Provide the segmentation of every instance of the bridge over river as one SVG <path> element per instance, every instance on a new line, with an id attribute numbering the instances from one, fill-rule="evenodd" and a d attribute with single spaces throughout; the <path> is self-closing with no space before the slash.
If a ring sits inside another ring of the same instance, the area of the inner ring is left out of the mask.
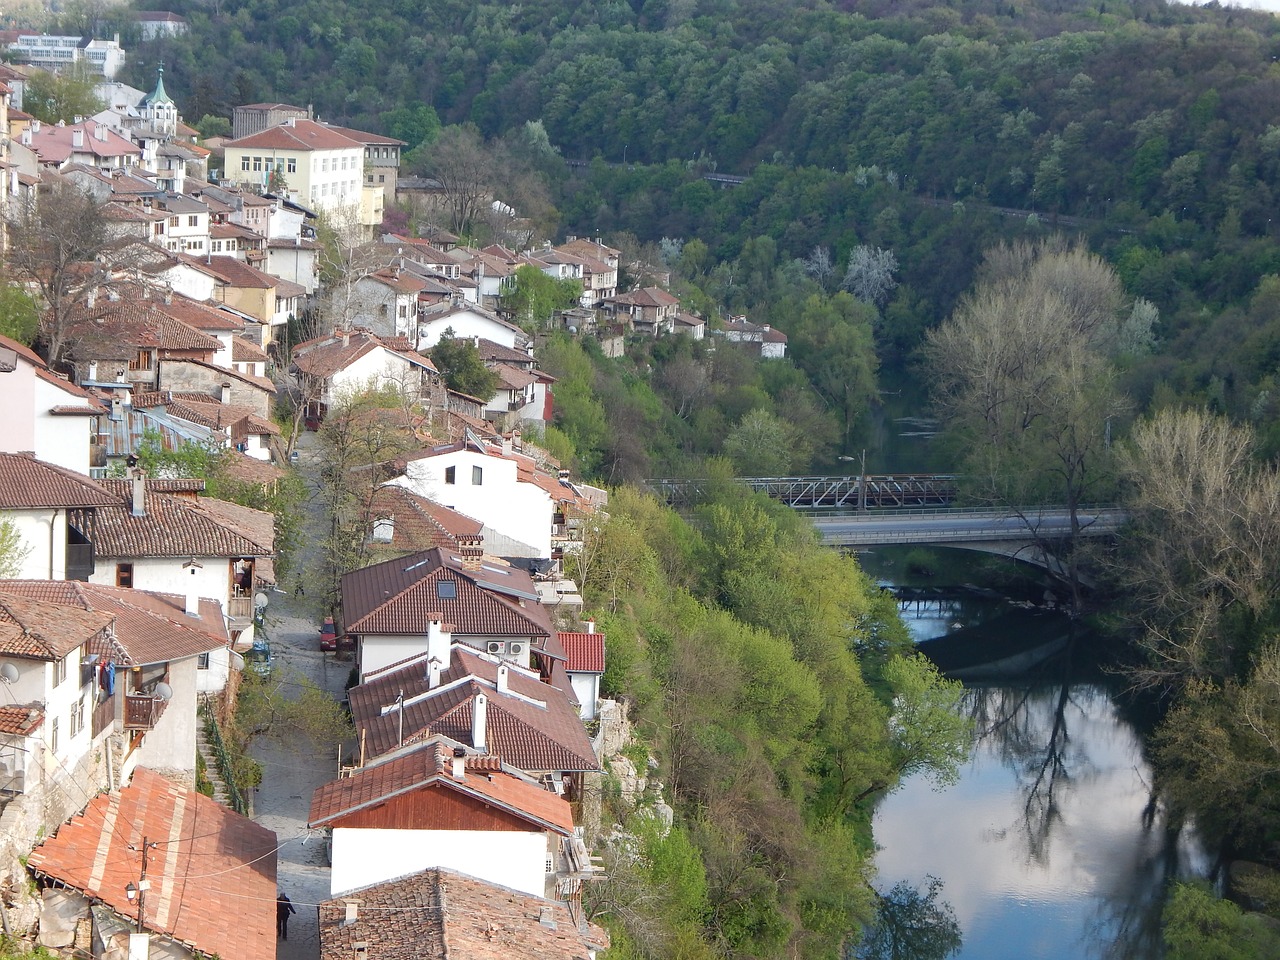
<path id="1" fill-rule="evenodd" d="M 1071 538 L 1073 531 L 1071 513 L 1065 506 L 1042 506 L 1019 508 L 957 507 L 958 485 L 955 475 L 925 474 L 895 474 L 839 477 L 740 478 L 737 482 L 797 509 L 810 512 L 823 541 L 834 546 L 854 548 L 904 544 L 939 545 L 1005 555 L 1057 570 L 1059 563 L 1046 552 L 1046 545 Z M 1090 538 L 1114 536 L 1127 517 L 1118 507 L 1103 505 L 1077 508 L 1078 536 Z M 705 480 L 649 480 L 649 487 L 674 506 L 695 502 L 702 491 Z"/>

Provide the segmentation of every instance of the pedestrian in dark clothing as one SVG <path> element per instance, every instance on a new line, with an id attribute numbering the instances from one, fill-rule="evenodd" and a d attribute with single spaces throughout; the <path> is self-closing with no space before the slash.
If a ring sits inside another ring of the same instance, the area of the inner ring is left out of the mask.
<path id="1" fill-rule="evenodd" d="M 286 941 L 288 940 L 287 932 L 288 922 L 290 914 L 297 913 L 287 895 L 280 891 L 277 901 L 277 937 Z"/>
<path id="2" fill-rule="evenodd" d="M 305 596 L 305 590 L 303 582 L 300 578 L 296 584 L 294 594 L 295 598 Z"/>

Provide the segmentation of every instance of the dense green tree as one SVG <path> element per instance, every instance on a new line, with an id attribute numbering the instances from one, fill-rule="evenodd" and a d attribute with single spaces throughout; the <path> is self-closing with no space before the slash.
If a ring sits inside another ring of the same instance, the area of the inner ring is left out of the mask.
<path id="1" fill-rule="evenodd" d="M 503 308 L 518 322 L 530 330 L 541 330 L 549 325 L 555 313 L 577 305 L 582 293 L 582 281 L 569 278 L 556 279 L 534 265 L 524 264 L 516 269 L 513 282 L 504 291 L 501 298 Z"/>
<path id="2" fill-rule="evenodd" d="M 1280 951 L 1280 934 L 1259 915 L 1245 913 L 1233 903 L 1219 898 L 1203 884 L 1174 884 L 1163 914 L 1164 938 L 1169 960 L 1262 960 Z"/>
<path id="3" fill-rule="evenodd" d="M 40 314 L 37 304 L 23 288 L 11 283 L 0 286 L 0 335 L 4 335 L 26 346 L 31 346 L 35 341 L 39 330 Z"/>
<path id="4" fill-rule="evenodd" d="M 430 352 L 431 359 L 450 389 L 488 401 L 496 392 L 499 382 L 499 374 L 485 365 L 474 342 L 469 339 L 455 337 L 452 328 L 447 328 Z"/>
<path id="5" fill-rule="evenodd" d="M 52 124 L 60 122 L 71 123 L 78 118 L 90 117 L 103 109 L 103 104 L 94 91 L 97 81 L 85 66 L 56 74 L 45 71 L 37 71 L 27 80 L 23 103 L 31 115 L 42 122 Z"/>

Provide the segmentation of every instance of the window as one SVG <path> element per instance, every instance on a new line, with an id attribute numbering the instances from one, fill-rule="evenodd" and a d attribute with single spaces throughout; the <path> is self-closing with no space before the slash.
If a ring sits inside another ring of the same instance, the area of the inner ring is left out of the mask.
<path id="1" fill-rule="evenodd" d="M 70 720 L 70 736 L 73 740 L 80 733 L 84 726 L 84 700 L 82 697 L 72 705 Z"/>
<path id="2" fill-rule="evenodd" d="M 472 485 L 482 485 L 483 481 L 483 468 L 477 465 L 472 467 Z"/>
<path id="3" fill-rule="evenodd" d="M 198 215 L 188 215 L 188 226 L 193 227 L 198 226 Z"/>
<path id="4" fill-rule="evenodd" d="M 321 173 L 328 173 L 328 166 L 329 162 L 327 157 L 321 159 Z"/>
<path id="5" fill-rule="evenodd" d="M 372 540 L 376 543 L 389 543 L 392 541 L 394 532 L 394 518 L 379 518 L 374 521 L 372 533 Z"/>
<path id="6" fill-rule="evenodd" d="M 223 241 L 211 241 L 212 253 L 221 253 L 223 248 Z"/>
<path id="7" fill-rule="evenodd" d="M 50 749 L 55 752 L 58 750 L 59 736 L 59 718 L 53 717 L 50 729 Z"/>
<path id="8" fill-rule="evenodd" d="M 132 563 L 118 563 L 116 566 L 116 586 L 123 588 L 132 588 L 134 585 L 134 571 Z"/>
<path id="9" fill-rule="evenodd" d="M 295 157 L 287 158 L 287 173 L 297 173 L 297 161 Z"/>
<path id="10" fill-rule="evenodd" d="M 169 224 L 170 228 L 179 226 L 180 218 L 177 216 L 171 216 L 169 219 Z"/>
<path id="11" fill-rule="evenodd" d="M 54 686 L 56 687 L 65 681 L 67 674 L 67 657 L 64 657 L 54 663 Z"/>
<path id="12" fill-rule="evenodd" d="M 210 667 L 210 652 L 205 652 L 198 656 L 197 668 L 200 670 L 208 670 Z"/>
<path id="13" fill-rule="evenodd" d="M 456 483 L 456 466 L 450 466 L 445 468 L 445 475 L 444 480 L 445 484 L 452 485 Z"/>
<path id="14" fill-rule="evenodd" d="M 262 168 L 263 158 L 259 156 L 255 156 L 253 159 L 253 172 L 262 172 L 263 166 Z"/>
<path id="15" fill-rule="evenodd" d="M 378 182 L 382 184 L 386 183 L 386 179 L 385 175 L 380 174 L 378 177 Z"/>
<path id="16" fill-rule="evenodd" d="M 367 183 L 371 184 L 374 182 L 374 178 L 373 174 L 368 174 L 366 180 L 367 178 Z"/>
<path id="17" fill-rule="evenodd" d="M 250 159 L 248 155 L 241 156 L 241 165 L 242 171 L 250 171 Z"/>
<path id="18" fill-rule="evenodd" d="M 456 599 L 456 582 L 451 580 L 439 580 L 437 583 L 437 599 Z"/>

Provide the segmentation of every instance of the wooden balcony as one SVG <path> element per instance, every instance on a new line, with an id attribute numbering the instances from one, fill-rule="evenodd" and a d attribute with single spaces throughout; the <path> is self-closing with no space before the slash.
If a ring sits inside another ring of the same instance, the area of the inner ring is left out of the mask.
<path id="1" fill-rule="evenodd" d="M 164 711 L 167 701 L 160 700 L 150 695 L 126 695 L 124 699 L 124 729 L 148 731 L 154 728 Z"/>
<path id="2" fill-rule="evenodd" d="M 115 720 L 116 700 L 114 695 L 105 700 L 95 704 L 92 714 L 92 737 L 96 739 L 102 732 L 112 726 Z"/>

